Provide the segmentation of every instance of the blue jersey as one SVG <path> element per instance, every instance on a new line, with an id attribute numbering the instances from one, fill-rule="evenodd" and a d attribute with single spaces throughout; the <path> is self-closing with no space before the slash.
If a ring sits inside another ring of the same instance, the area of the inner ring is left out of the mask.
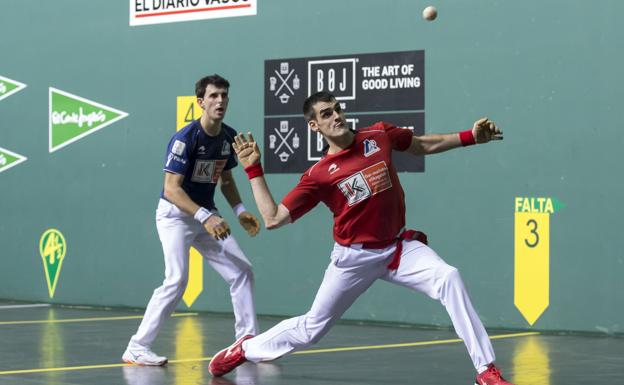
<path id="1" fill-rule="evenodd" d="M 164 171 L 185 176 L 181 187 L 195 203 L 208 209 L 215 209 L 214 196 L 216 186 L 223 171 L 235 167 L 237 163 L 232 146 L 236 132 L 232 127 L 222 124 L 220 133 L 216 136 L 210 136 L 205 133 L 200 124 L 199 120 L 195 120 L 173 135 L 168 145 L 165 162 Z M 163 189 L 160 196 L 166 200 Z"/>

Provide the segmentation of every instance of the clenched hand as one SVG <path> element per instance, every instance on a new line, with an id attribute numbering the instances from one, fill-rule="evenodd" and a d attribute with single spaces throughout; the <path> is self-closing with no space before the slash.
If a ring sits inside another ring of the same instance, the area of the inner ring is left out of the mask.
<path id="1" fill-rule="evenodd" d="M 474 137 L 477 144 L 486 143 L 492 140 L 503 140 L 503 133 L 495 123 L 487 118 L 482 118 L 474 123 L 472 130 L 473 137 Z"/>

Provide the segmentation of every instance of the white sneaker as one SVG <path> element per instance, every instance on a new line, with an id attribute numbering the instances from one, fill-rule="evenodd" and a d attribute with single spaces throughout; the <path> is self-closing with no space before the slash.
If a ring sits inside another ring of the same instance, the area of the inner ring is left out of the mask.
<path id="1" fill-rule="evenodd" d="M 128 363 L 132 364 L 148 366 L 161 366 L 165 365 L 168 361 L 167 357 L 157 355 L 152 351 L 146 348 L 139 349 L 135 349 L 127 348 L 123 354 L 122 360 Z"/>

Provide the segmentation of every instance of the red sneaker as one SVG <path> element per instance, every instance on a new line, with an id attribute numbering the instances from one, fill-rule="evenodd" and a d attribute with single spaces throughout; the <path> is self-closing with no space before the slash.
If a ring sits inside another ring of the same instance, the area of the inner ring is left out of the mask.
<path id="1" fill-rule="evenodd" d="M 507 381 L 502 377 L 502 373 L 499 370 L 494 364 L 488 365 L 488 369 L 483 372 L 477 376 L 475 381 L 475 385 L 514 385 Z"/>
<path id="2" fill-rule="evenodd" d="M 252 335 L 247 335 L 242 337 L 227 348 L 220 351 L 211 359 L 209 366 L 209 371 L 214 377 L 219 377 L 231 371 L 246 361 L 242 345 L 244 341 L 253 337 Z"/>

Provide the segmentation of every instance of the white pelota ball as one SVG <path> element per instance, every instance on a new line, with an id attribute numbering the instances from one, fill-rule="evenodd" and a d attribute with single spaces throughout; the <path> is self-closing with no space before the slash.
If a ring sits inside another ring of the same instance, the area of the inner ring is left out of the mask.
<path id="1" fill-rule="evenodd" d="M 433 6 L 429 6 L 424 9 L 422 14 L 424 19 L 430 21 L 435 20 L 437 16 L 437 11 L 435 7 Z"/>

